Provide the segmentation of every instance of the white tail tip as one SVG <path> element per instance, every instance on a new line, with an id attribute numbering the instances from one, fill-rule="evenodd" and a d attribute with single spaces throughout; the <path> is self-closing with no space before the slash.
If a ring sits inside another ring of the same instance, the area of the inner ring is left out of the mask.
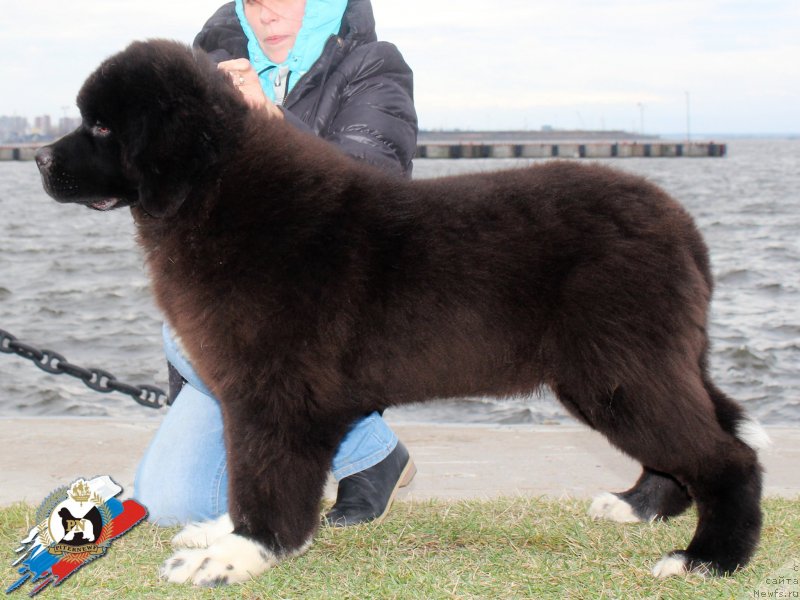
<path id="1" fill-rule="evenodd" d="M 736 427 L 736 437 L 756 451 L 763 450 L 767 448 L 772 444 L 772 440 L 764 428 L 759 422 L 752 418 L 748 418 L 738 423 Z"/>

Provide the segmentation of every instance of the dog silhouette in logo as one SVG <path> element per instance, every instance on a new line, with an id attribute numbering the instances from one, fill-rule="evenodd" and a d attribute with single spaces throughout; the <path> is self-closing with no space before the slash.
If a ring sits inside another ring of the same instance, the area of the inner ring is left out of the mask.
<path id="1" fill-rule="evenodd" d="M 100 533 L 102 526 L 102 519 L 96 506 L 94 507 L 81 517 L 74 517 L 67 507 L 63 507 L 57 512 L 61 519 L 65 534 L 60 543 L 77 546 L 95 542 Z"/>

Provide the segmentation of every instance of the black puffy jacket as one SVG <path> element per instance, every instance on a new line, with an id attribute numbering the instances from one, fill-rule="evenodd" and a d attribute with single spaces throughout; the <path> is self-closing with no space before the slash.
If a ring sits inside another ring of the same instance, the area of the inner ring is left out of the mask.
<path id="1" fill-rule="evenodd" d="M 286 96 L 283 107 L 288 121 L 334 143 L 349 155 L 388 170 L 410 176 L 416 147 L 417 121 L 413 100 L 413 75 L 397 48 L 390 43 L 377 41 L 372 7 L 369 0 L 349 0 L 338 36 L 333 36 L 328 40 L 320 57 Z M 194 41 L 194 45 L 208 52 L 216 62 L 237 58 L 248 58 L 247 39 L 235 12 L 234 2 L 222 6 L 207 22 Z"/>

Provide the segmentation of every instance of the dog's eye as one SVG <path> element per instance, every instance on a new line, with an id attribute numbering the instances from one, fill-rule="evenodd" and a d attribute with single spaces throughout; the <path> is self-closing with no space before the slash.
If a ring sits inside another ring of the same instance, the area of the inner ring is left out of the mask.
<path id="1" fill-rule="evenodd" d="M 91 130 L 93 135 L 100 137 L 106 137 L 111 134 L 111 129 L 100 123 L 96 123 Z"/>

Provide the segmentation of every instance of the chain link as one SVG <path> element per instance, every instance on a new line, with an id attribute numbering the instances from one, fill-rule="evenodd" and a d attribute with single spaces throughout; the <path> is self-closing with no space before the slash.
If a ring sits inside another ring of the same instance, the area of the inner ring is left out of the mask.
<path id="1" fill-rule="evenodd" d="M 131 385 L 120 381 L 110 372 L 97 368 L 84 368 L 68 362 L 64 356 L 51 350 L 40 349 L 32 345 L 20 341 L 14 336 L 0 328 L 0 353 L 14 354 L 32 361 L 40 369 L 51 374 L 66 374 L 81 380 L 92 390 L 103 393 L 118 392 L 128 395 L 141 405 L 151 408 L 160 408 L 167 404 L 167 394 L 160 388 L 150 385 Z"/>

